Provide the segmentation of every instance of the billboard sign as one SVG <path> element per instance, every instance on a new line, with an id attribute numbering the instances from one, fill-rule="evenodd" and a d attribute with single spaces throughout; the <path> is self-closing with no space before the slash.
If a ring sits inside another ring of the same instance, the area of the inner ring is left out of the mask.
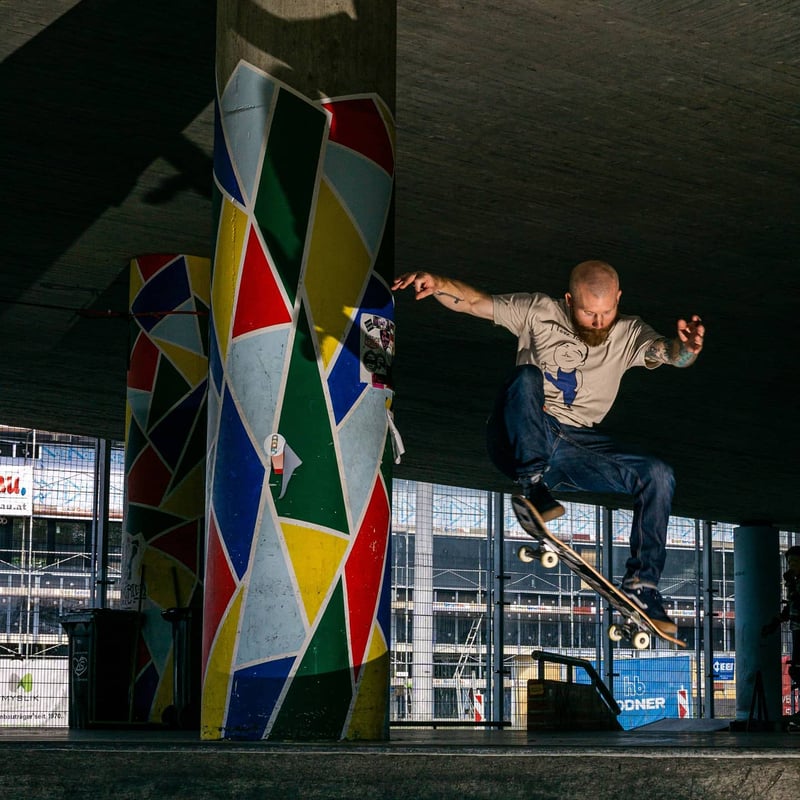
<path id="1" fill-rule="evenodd" d="M 719 681 L 730 681 L 734 680 L 735 674 L 735 657 L 715 657 L 712 663 L 712 675 L 714 680 Z"/>
<path id="2" fill-rule="evenodd" d="M 621 724 L 626 730 L 667 718 L 677 719 L 691 716 L 691 692 L 692 680 L 690 655 L 682 656 L 624 659 L 615 660 L 614 669 L 618 675 L 614 683 L 614 695 L 622 711 L 618 718 Z"/>
<path id="3" fill-rule="evenodd" d="M 55 727 L 68 725 L 69 697 L 69 676 L 67 658 L 30 659 L 0 658 L 0 727 Z"/>
<path id="4" fill-rule="evenodd" d="M 614 660 L 614 671 L 616 676 L 614 680 L 613 695 L 621 710 L 617 718 L 621 726 L 626 730 L 655 722 L 665 718 L 676 719 L 692 717 L 692 685 L 691 656 L 647 657 Z M 589 682 L 581 669 L 578 673 L 577 682 Z"/>
<path id="5" fill-rule="evenodd" d="M 33 467 L 11 465 L 7 464 L 0 464 L 0 516 L 31 516 L 33 509 L 32 503 L 33 497 Z"/>

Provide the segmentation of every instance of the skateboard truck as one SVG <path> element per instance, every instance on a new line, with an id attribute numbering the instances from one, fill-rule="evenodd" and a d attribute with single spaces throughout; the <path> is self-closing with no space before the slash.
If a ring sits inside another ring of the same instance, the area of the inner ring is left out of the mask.
<path id="1" fill-rule="evenodd" d="M 618 642 L 623 640 L 630 641 L 635 649 L 640 650 L 646 649 L 649 645 L 651 639 L 650 635 L 647 631 L 639 629 L 634 625 L 629 623 L 612 623 L 609 628 L 608 635 L 611 641 Z"/>
<path id="2" fill-rule="evenodd" d="M 562 562 L 586 584 L 606 601 L 611 609 L 621 617 L 622 621 L 610 625 L 607 632 L 610 639 L 615 642 L 626 641 L 639 651 L 650 646 L 652 637 L 656 636 L 682 648 L 687 646 L 686 642 L 661 630 L 655 621 L 650 618 L 626 595 L 606 577 L 600 573 L 575 550 L 548 530 L 538 511 L 527 498 L 514 494 L 511 499 L 512 508 L 522 528 L 534 541 L 519 548 L 517 554 L 519 559 L 527 564 L 536 559 L 546 567 L 551 568 Z"/>
<path id="3" fill-rule="evenodd" d="M 530 563 L 536 560 L 540 562 L 542 566 L 548 569 L 555 568 L 559 562 L 559 558 L 557 553 L 537 543 L 536 545 L 524 545 L 519 548 L 517 555 L 520 560 L 525 563 Z"/>

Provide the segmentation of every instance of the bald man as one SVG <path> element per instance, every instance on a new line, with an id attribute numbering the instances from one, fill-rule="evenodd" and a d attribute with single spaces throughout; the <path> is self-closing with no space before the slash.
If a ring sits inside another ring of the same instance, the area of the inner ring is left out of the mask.
<path id="1" fill-rule="evenodd" d="M 593 260 L 580 263 L 570 272 L 569 289 L 560 300 L 540 293 L 488 294 L 458 280 L 421 271 L 403 274 L 393 282 L 393 291 L 413 287 L 417 300 L 431 296 L 451 311 L 470 314 L 506 328 L 517 338 L 516 366 L 499 393 L 486 427 L 489 456 L 500 471 L 509 476 L 548 522 L 565 512 L 551 494 L 573 491 L 628 494 L 634 502 L 629 554 L 622 590 L 651 617 L 660 631 L 674 636 L 678 627 L 666 612 L 658 587 L 666 556 L 666 535 L 674 489 L 673 470 L 654 456 L 624 448 L 596 429 L 616 400 L 622 375 L 631 367 L 690 366 L 702 350 L 705 328 L 698 316 L 678 320 L 676 336 L 670 339 L 659 334 L 638 317 L 618 313 L 621 293 L 617 271 L 605 261 Z"/>

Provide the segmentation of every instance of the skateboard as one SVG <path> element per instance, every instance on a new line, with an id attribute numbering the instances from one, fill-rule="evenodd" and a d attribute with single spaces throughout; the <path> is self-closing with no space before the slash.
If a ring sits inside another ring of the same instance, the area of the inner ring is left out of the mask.
<path id="1" fill-rule="evenodd" d="M 545 568 L 554 568 L 561 559 L 570 570 L 579 576 L 589 587 L 606 600 L 623 621 L 611 624 L 607 634 L 612 641 L 629 641 L 636 650 L 648 648 L 652 636 L 657 636 L 682 648 L 686 648 L 686 642 L 660 631 L 649 616 L 643 613 L 619 588 L 615 586 L 574 550 L 550 532 L 535 507 L 523 496 L 513 495 L 511 499 L 512 507 L 523 530 L 537 541 L 535 545 L 522 545 L 517 554 L 521 561 L 528 563 L 538 559 Z"/>

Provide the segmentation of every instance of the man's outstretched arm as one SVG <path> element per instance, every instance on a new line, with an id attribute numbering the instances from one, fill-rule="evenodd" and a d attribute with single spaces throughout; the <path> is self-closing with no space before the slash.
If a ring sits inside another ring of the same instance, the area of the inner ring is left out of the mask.
<path id="1" fill-rule="evenodd" d="M 480 318 L 493 320 L 493 302 L 491 296 L 460 281 L 422 271 L 403 274 L 396 278 L 392 285 L 392 289 L 396 291 L 413 285 L 416 301 L 431 295 L 448 309 L 456 312 L 467 313 Z"/>
<path id="2" fill-rule="evenodd" d="M 678 320 L 677 327 L 677 336 L 673 339 L 660 339 L 652 343 L 646 354 L 646 360 L 668 364 L 678 367 L 687 367 L 693 364 L 702 349 L 705 332 L 705 328 L 699 316 L 693 315 L 690 321 Z"/>

